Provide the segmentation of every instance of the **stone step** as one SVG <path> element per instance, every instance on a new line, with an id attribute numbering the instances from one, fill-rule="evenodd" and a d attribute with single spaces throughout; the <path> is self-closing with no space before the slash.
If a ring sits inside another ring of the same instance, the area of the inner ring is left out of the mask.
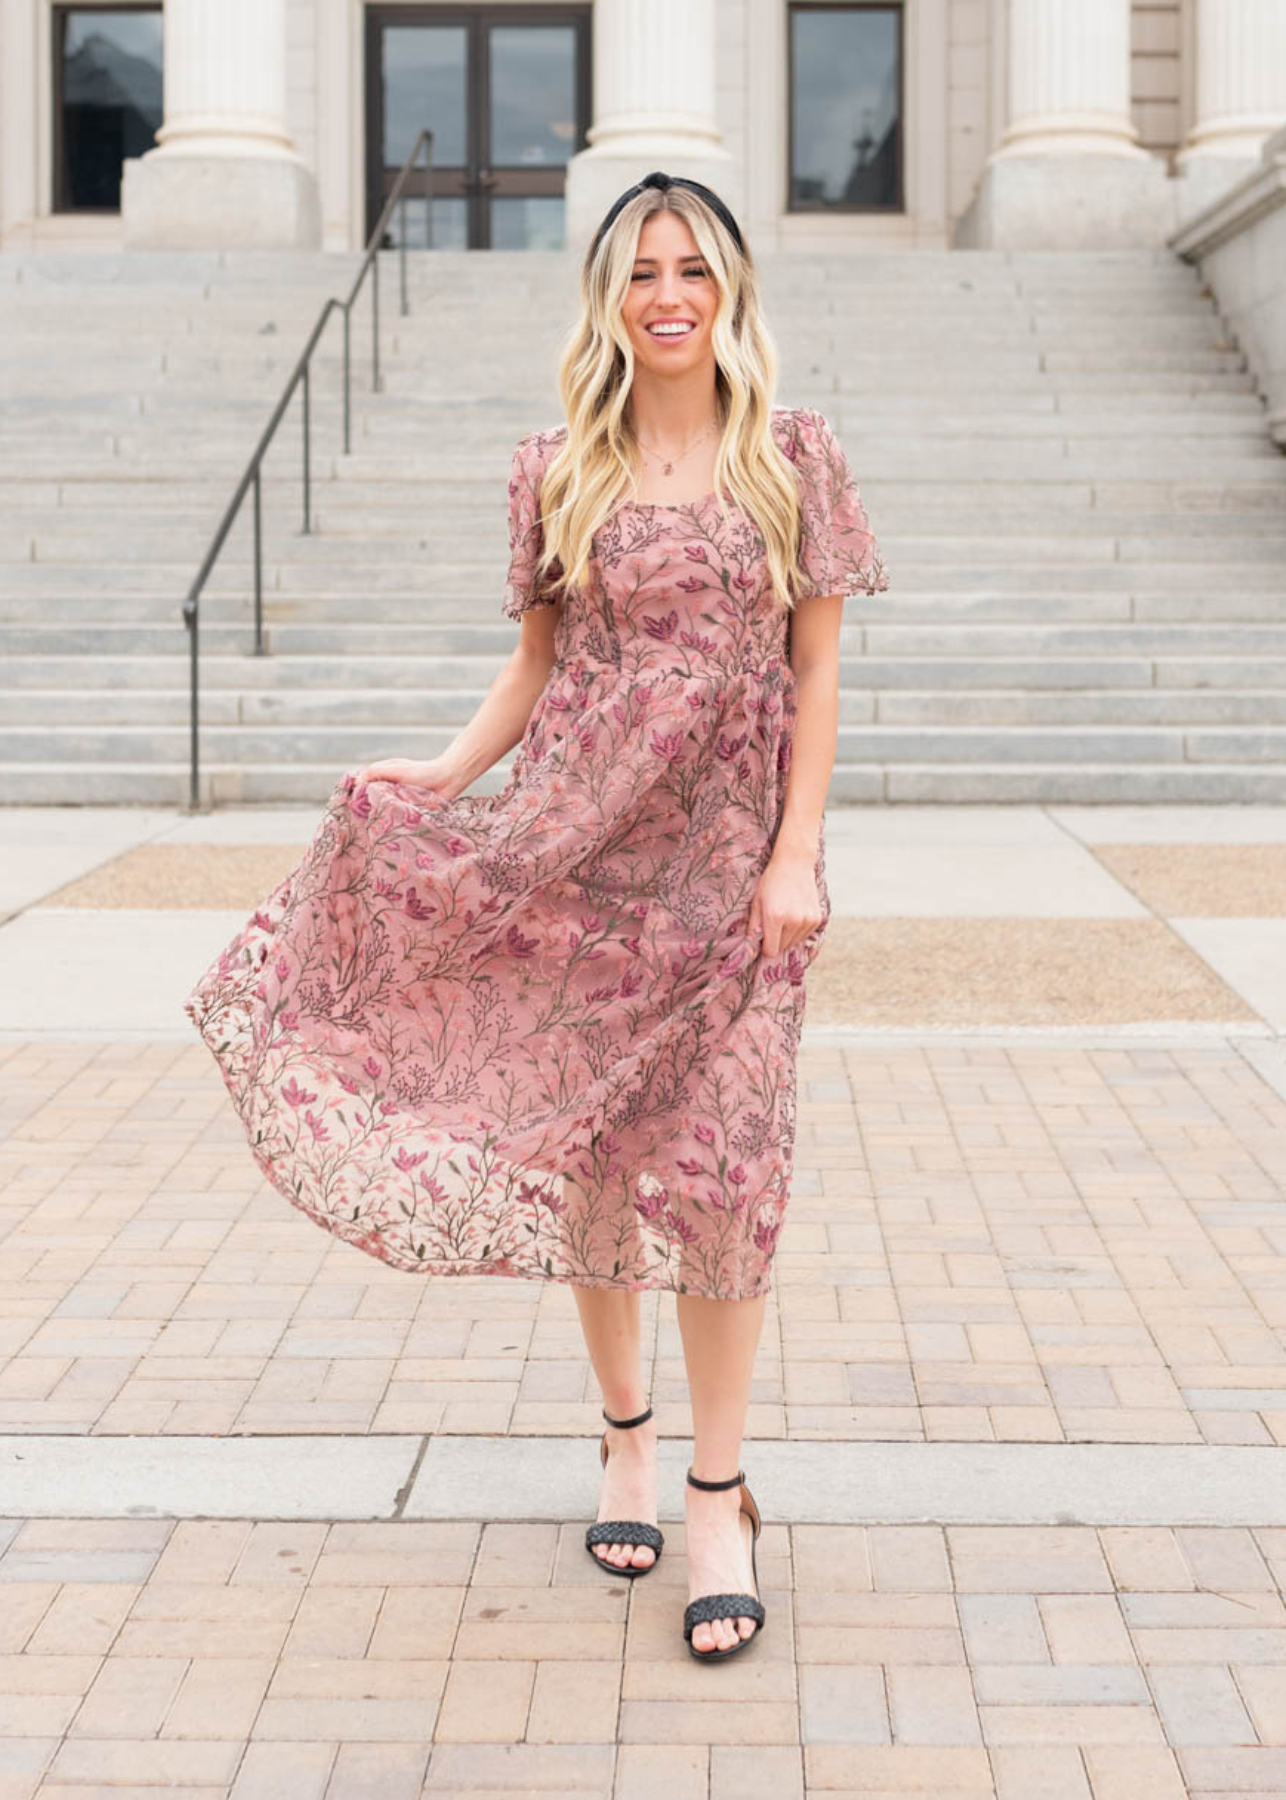
<path id="1" fill-rule="evenodd" d="M 1055 656 L 940 656 L 924 645 L 919 653 L 887 658 L 846 647 L 840 659 L 840 682 L 848 691 L 962 693 L 978 690 L 1033 695 L 1070 691 L 1092 701 L 1128 688 L 1149 694 L 1252 691 L 1259 697 L 1286 686 L 1286 639 L 1278 639 L 1279 654 L 1244 655 L 1090 654 L 1065 653 Z M 406 689 L 418 696 L 439 686 L 453 693 L 486 691 L 506 659 L 506 647 L 472 654 L 467 650 L 354 656 L 275 654 L 255 657 L 245 649 L 242 631 L 242 654 L 206 650 L 200 663 L 201 694 L 227 693 L 252 698 L 268 690 L 279 703 L 316 691 L 377 691 L 392 696 Z M 36 652 L 9 655 L 0 669 L 0 695 L 49 710 L 48 690 L 78 694 L 77 712 L 110 689 L 118 704 L 146 708 L 179 693 L 188 704 L 186 642 L 171 635 L 169 653 L 76 655 Z"/>
<path id="2" fill-rule="evenodd" d="M 888 523 L 883 512 L 879 540 L 887 561 L 899 571 L 899 596 L 903 571 L 914 570 L 919 581 L 927 568 L 993 565 L 1000 548 L 1009 567 L 1080 568 L 1089 575 L 1107 568 L 1132 569 L 1177 561 L 1180 550 L 1209 553 L 1210 534 L 1191 520 L 1167 534 L 1136 536 L 1087 530 L 1077 536 L 998 530 L 967 536 L 945 530 L 935 535 L 904 532 Z M 459 563 L 480 558 L 503 575 L 506 553 L 505 521 L 495 505 L 474 519 L 383 516 L 378 523 L 357 510 L 344 519 L 329 515 L 327 527 L 289 538 L 292 566 L 264 560 L 278 586 L 292 579 L 310 586 L 306 572 L 351 566 L 356 570 L 403 561 L 412 549 L 423 558 Z M 105 525 L 91 512 L 72 526 L 56 511 L 8 523 L 0 515 L 0 564 L 98 567 L 107 560 L 121 567 L 145 568 L 156 560 L 174 567 L 200 562 L 212 535 L 209 516 L 181 524 L 131 515 L 127 524 Z M 1257 532 L 1228 533 L 1227 557 L 1219 562 L 1230 585 L 1239 582 L 1244 565 L 1286 567 L 1286 528 L 1270 516 Z M 254 565 L 250 508 L 246 508 L 225 543 L 219 564 L 246 572 Z"/>
<path id="3" fill-rule="evenodd" d="M 869 672 L 861 665 L 842 670 L 839 703 L 840 725 L 876 724 L 932 730 L 952 727 L 1043 726 L 1091 728 L 1152 726 L 1286 726 L 1286 675 L 1279 670 L 1277 685 L 1225 689 L 1148 687 L 1034 692 L 1022 686 L 951 691 L 847 684 Z M 315 726 L 371 729 L 436 727 L 461 730 L 484 699 L 487 687 L 374 685 L 245 692 L 234 686 L 215 686 L 203 679 L 199 715 L 203 726 L 267 728 L 290 733 Z M 78 727 L 186 727 L 190 716 L 188 691 L 175 685 L 162 688 L 48 688 L 0 691 L 0 728 L 40 728 L 51 718 L 75 718 Z M 353 680 L 371 681 L 370 671 L 353 671 Z"/>
<path id="4" fill-rule="evenodd" d="M 1270 621 L 1213 623 L 1202 620 L 1164 624 L 1140 622 L 972 622 L 966 625 L 929 621 L 920 625 L 850 622 L 840 627 L 841 654 L 863 653 L 889 663 L 926 656 L 953 661 L 1029 658 L 1055 663 L 1065 657 L 1162 657 L 1178 668 L 1186 659 L 1207 658 L 1214 662 L 1286 655 L 1286 624 L 1279 613 Z M 518 640 L 518 627 L 499 617 L 494 621 L 330 624 L 269 622 L 264 631 L 268 657 L 333 656 L 349 661 L 370 656 L 433 658 L 448 655 L 508 655 Z M 31 655 L 139 656 L 187 659 L 187 638 L 176 603 L 174 623 L 0 624 L 0 676 L 13 658 Z M 202 657 L 244 656 L 257 666 L 264 660 L 251 658 L 252 629 L 249 614 L 241 624 L 201 621 Z"/>
<path id="5" fill-rule="evenodd" d="M 1006 725 L 840 724 L 838 732 L 837 761 L 899 765 L 909 762 L 1000 763 L 1007 755 L 1024 762 L 1081 763 L 1280 763 L 1286 776 L 1286 727 L 1270 725 Z M 262 724 L 202 725 L 203 756 L 234 764 L 276 760 L 285 765 L 345 756 L 350 760 L 393 755 L 429 758 L 444 750 L 455 734 L 454 726 L 331 722 L 276 729 Z M 188 726 L 75 724 L 0 727 L 0 766 L 29 759 L 38 750 L 55 763 L 177 761 L 186 753 Z"/>
<path id="6" fill-rule="evenodd" d="M 957 612 L 1014 614 L 1015 607 L 1073 616 L 1124 616 L 1130 603 L 1147 607 L 1151 617 L 1190 617 L 1193 598 L 1204 600 L 1214 617 L 1267 616 L 1286 601 L 1286 569 L 1270 560 L 1104 563 L 1097 565 L 996 559 L 1000 545 L 991 543 L 991 562 L 917 562 L 908 554 L 896 565 L 897 590 L 851 595 L 846 604 L 853 617 L 945 617 Z M 313 563 L 264 563 L 262 592 L 279 616 L 312 606 L 319 617 L 357 620 L 359 601 L 378 604 L 382 622 L 405 618 L 466 619 L 481 605 L 499 607 L 506 569 L 504 558 L 482 556 L 403 563 L 325 555 L 321 539 Z M 175 596 L 185 596 L 193 576 L 192 564 L 16 562 L 5 566 L 0 618 L 13 622 L 39 617 L 41 604 L 67 605 L 67 617 L 135 618 L 161 616 Z M 250 562 L 217 563 L 204 592 L 207 598 L 239 600 L 250 592 Z"/>
<path id="7" fill-rule="evenodd" d="M 836 763 L 828 790 L 828 804 L 841 805 L 881 802 L 932 804 L 983 803 L 1199 803 L 1279 804 L 1286 800 L 1286 767 L 1243 764 L 1121 763 L 1070 764 L 1024 763 L 1006 758 L 993 763 Z M 125 804 L 187 808 L 189 792 L 188 763 L 57 766 L 45 761 L 2 765 L 8 804 Z M 235 767 L 209 762 L 201 766 L 197 803 L 203 808 L 251 804 L 324 804 L 347 767 L 331 759 L 325 763 L 284 767 L 273 762 Z M 510 765 L 506 760 L 479 777 L 468 790 L 478 795 L 499 792 Z"/>

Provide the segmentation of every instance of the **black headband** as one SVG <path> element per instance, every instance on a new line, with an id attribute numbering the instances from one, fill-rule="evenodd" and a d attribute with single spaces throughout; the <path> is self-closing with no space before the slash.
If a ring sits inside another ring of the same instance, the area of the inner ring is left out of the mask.
<path id="1" fill-rule="evenodd" d="M 605 232 L 628 201 L 648 188 L 654 188 L 664 192 L 672 186 L 682 186 L 698 194 L 714 212 L 727 229 L 743 255 L 745 247 L 740 230 L 732 214 L 718 195 L 702 184 L 684 177 L 673 177 L 661 171 L 653 171 L 619 196 L 600 223 L 591 247 L 591 257 L 596 251 Z"/>

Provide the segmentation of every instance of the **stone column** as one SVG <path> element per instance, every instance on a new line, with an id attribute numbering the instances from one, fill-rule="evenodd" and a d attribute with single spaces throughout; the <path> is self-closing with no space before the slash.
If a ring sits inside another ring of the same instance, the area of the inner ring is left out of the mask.
<path id="1" fill-rule="evenodd" d="M 1130 0 L 1009 0 L 1008 121 L 998 155 L 1059 154 L 1099 154 L 1132 157 L 1143 156 L 1130 115 Z"/>
<path id="2" fill-rule="evenodd" d="M 313 248 L 321 241 L 316 183 L 295 149 L 286 121 L 286 43 L 285 0 L 164 0 L 164 120 L 155 149 L 125 164 L 122 205 L 127 248 Z"/>
<path id="3" fill-rule="evenodd" d="M 566 242 L 580 252 L 619 193 L 654 168 L 698 180 L 716 190 L 736 214 L 741 196 L 729 187 L 733 164 L 715 120 L 715 0 L 596 0 L 593 21 L 594 48 L 593 69 L 594 119 L 587 148 L 572 157 L 566 174 Z"/>
<path id="4" fill-rule="evenodd" d="M 1008 119 L 1000 143 L 984 170 L 977 196 L 957 227 L 957 245 L 1062 249 L 1115 248 L 1160 244 L 1170 221 L 1163 164 L 1140 147 L 1130 116 L 1130 0 L 1008 0 Z"/>
<path id="5" fill-rule="evenodd" d="M 1175 160 L 1185 189 L 1184 211 L 1196 211 L 1257 168 L 1267 139 L 1286 122 L 1286 4 L 1281 0 L 1196 0 L 1195 35 L 1195 82 L 1196 118 Z"/>

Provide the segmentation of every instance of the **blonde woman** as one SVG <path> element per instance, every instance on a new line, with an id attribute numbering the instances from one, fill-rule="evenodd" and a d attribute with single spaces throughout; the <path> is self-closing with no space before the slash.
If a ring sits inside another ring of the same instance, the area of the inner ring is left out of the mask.
<path id="1" fill-rule="evenodd" d="M 519 640 L 475 716 L 431 762 L 387 760 L 344 774 L 305 856 L 200 980 L 184 1005 L 217 1059 L 260 1168 L 290 1202 L 341 1239 L 412 1274 L 533 1277 L 571 1283 L 607 1421 L 598 1516 L 585 1545 L 606 1572 L 634 1580 L 652 1570 L 665 1542 L 657 1524 L 656 1432 L 641 1370 L 640 1292 L 673 1291 L 691 1395 L 694 1450 L 685 1492 L 689 1592 L 682 1635 L 704 1661 L 742 1651 L 765 1626 L 754 1555 L 761 1519 L 739 1464 L 753 1368 L 792 1169 L 804 976 L 829 919 L 821 824 L 837 733 L 839 629 L 844 596 L 884 590 L 889 580 L 842 449 L 821 412 L 772 404 L 777 370 L 749 247 L 722 199 L 700 184 L 654 171 L 612 205 L 584 259 L 580 313 L 560 363 L 564 423 L 526 435 L 512 456 L 505 616 L 522 623 Z M 467 786 L 516 745 L 510 776 L 496 795 L 466 794 Z"/>

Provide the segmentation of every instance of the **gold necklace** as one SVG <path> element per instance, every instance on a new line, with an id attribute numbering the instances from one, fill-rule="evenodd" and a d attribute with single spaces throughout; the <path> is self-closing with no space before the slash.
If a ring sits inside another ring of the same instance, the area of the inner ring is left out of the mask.
<path id="1" fill-rule="evenodd" d="M 643 442 L 636 429 L 635 436 L 641 448 L 662 462 L 663 473 L 668 476 L 673 473 L 675 463 L 683 460 L 700 443 L 710 436 L 720 426 L 718 420 L 681 453 L 677 456 L 668 460 Z"/>

